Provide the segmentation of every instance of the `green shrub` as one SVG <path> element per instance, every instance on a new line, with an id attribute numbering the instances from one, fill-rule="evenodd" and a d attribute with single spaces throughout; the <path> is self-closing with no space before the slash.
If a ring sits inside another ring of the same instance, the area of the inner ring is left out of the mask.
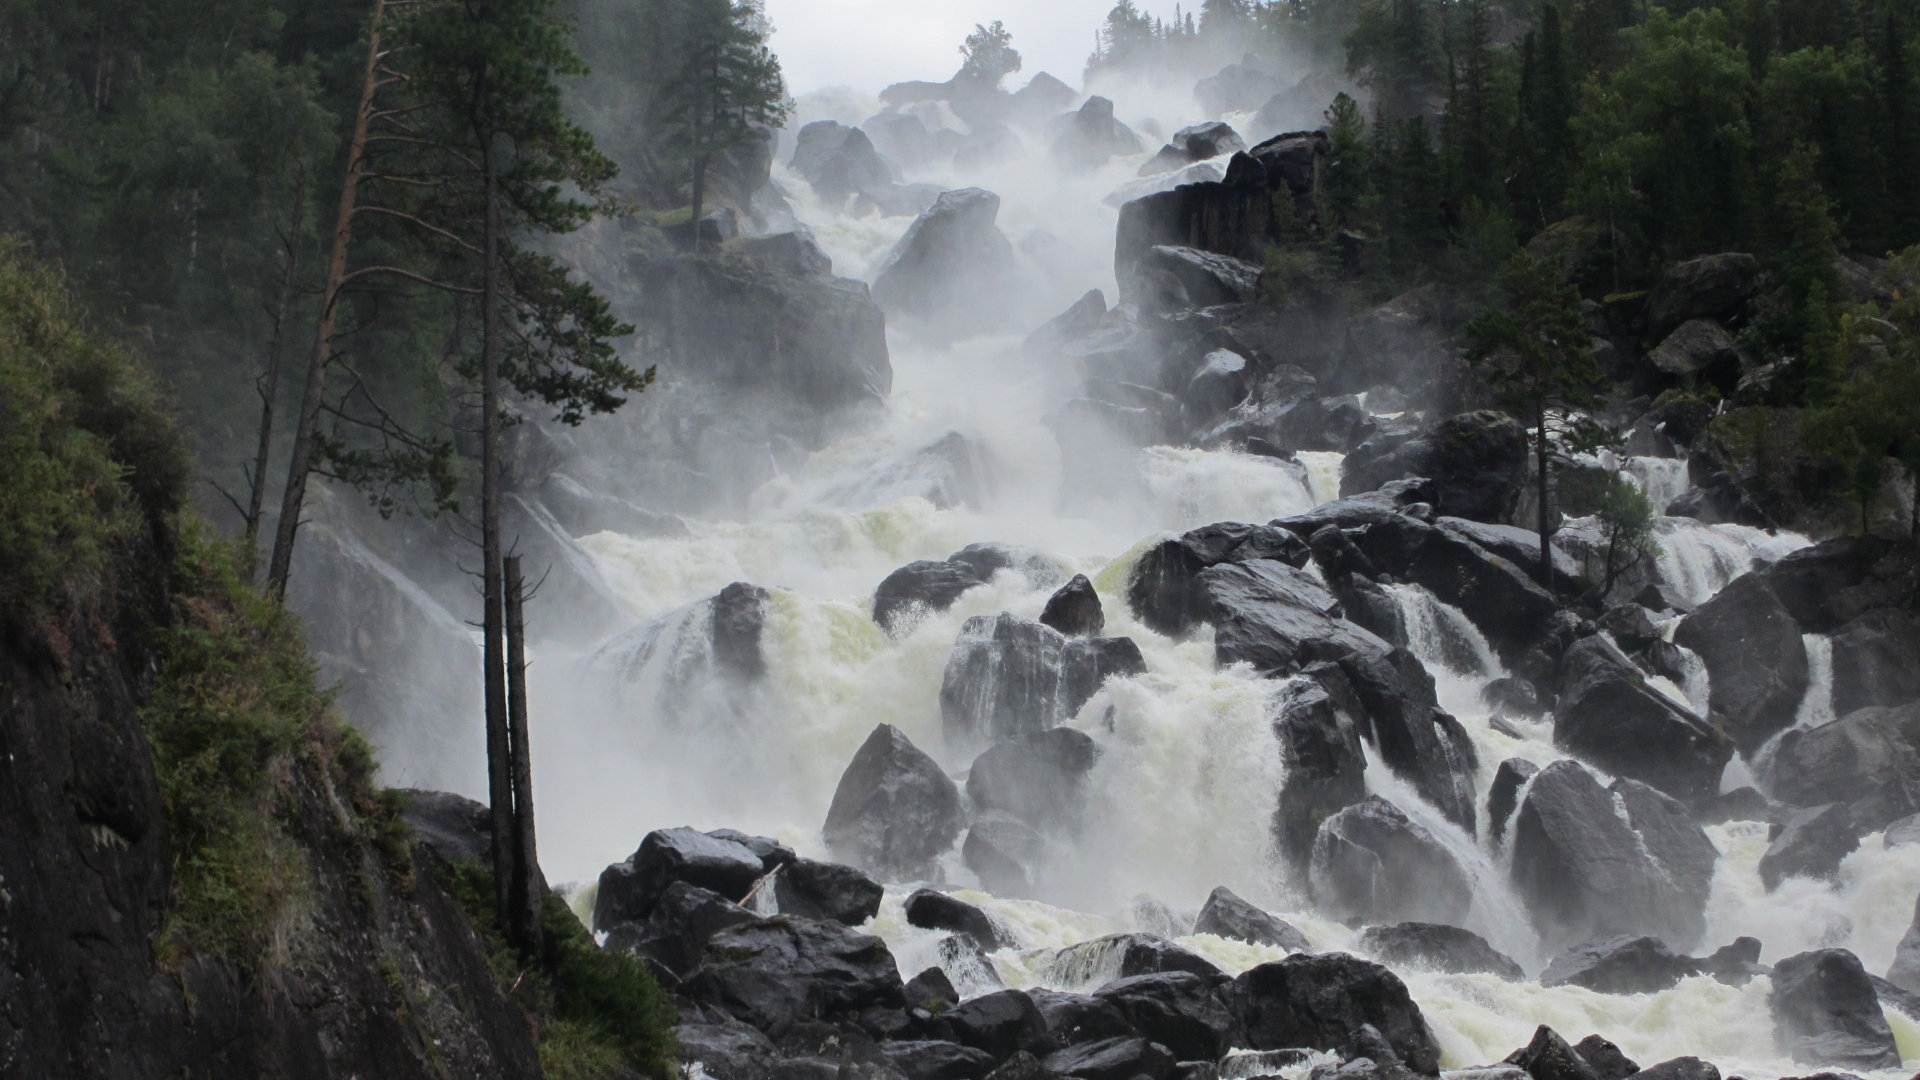
<path id="1" fill-rule="evenodd" d="M 113 589 L 113 570 L 148 519 L 170 514 L 182 496 L 190 469 L 172 421 L 150 379 L 125 351 L 86 328 L 59 275 L 30 261 L 20 243 L 0 236 L 0 613 L 17 630 L 33 628 L 55 637 L 67 616 L 93 616 Z"/>

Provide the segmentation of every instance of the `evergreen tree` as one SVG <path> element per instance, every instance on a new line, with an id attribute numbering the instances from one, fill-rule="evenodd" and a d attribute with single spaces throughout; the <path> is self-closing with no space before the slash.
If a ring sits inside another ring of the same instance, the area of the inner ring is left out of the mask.
<path id="1" fill-rule="evenodd" d="M 1373 187 L 1372 164 L 1372 146 L 1369 140 L 1366 122 L 1353 98 L 1343 92 L 1338 94 L 1324 116 L 1330 143 L 1325 175 L 1321 190 L 1323 217 L 1330 232 L 1369 225 L 1377 200 Z"/>
<path id="2" fill-rule="evenodd" d="M 1551 551 L 1552 515 L 1549 497 L 1553 460 L 1563 447 L 1590 434 L 1577 415 L 1598 405 L 1602 376 L 1587 346 L 1589 338 L 1576 291 L 1560 282 L 1556 263 L 1519 252 L 1499 275 L 1507 303 L 1479 313 L 1462 331 L 1468 361 L 1478 367 L 1500 395 L 1504 405 L 1524 418 L 1531 428 L 1536 470 L 1541 577 L 1547 591 L 1554 591 Z"/>
<path id="3" fill-rule="evenodd" d="M 778 62 L 769 49 L 758 23 L 759 7 L 739 0 L 680 0 L 676 38 L 679 55 L 676 78 L 669 86 L 663 121 L 675 152 L 691 166 L 690 226 L 695 250 L 699 249 L 709 166 L 714 157 L 733 148 L 753 135 L 781 127 L 790 111 Z"/>
<path id="4" fill-rule="evenodd" d="M 977 24 L 974 32 L 968 35 L 960 49 L 963 59 L 960 76 L 984 87 L 998 87 L 1007 76 L 1019 71 L 1022 66 L 1022 57 L 1012 46 L 1012 35 L 1000 20 L 995 20 L 990 26 Z"/>

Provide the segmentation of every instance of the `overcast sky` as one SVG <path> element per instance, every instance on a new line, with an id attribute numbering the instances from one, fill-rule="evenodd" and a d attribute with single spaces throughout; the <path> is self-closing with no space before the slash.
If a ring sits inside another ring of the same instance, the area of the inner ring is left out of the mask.
<path id="1" fill-rule="evenodd" d="M 1021 72 L 1006 83 L 1012 89 L 1043 69 L 1077 87 L 1086 58 L 1092 52 L 1095 30 L 1114 3 L 1109 0 L 766 0 L 766 9 L 776 28 L 772 44 L 781 60 L 792 92 L 800 95 L 826 86 L 849 85 L 872 93 L 894 82 L 913 79 L 944 80 L 959 67 L 959 45 L 975 24 L 1003 19 L 1025 61 Z M 1170 2 L 1140 5 L 1156 13 L 1173 10 Z"/>

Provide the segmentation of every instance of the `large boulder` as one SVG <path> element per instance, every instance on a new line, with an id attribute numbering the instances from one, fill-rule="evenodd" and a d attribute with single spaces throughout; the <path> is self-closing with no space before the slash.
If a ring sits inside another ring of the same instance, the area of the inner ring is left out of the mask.
<path id="1" fill-rule="evenodd" d="M 997 950 L 1018 944 L 1012 936 L 981 909 L 944 893 L 924 888 L 911 893 L 905 904 L 905 917 L 910 925 L 923 928 L 945 930 L 969 935 L 986 950 Z"/>
<path id="2" fill-rule="evenodd" d="M 1323 821 L 1314 844 L 1309 880 L 1315 903 L 1330 917 L 1343 920 L 1356 918 L 1372 922 L 1433 922 L 1456 924 L 1465 920 L 1473 901 L 1472 881 L 1452 853 L 1428 831 L 1387 800 L 1375 795 Z"/>
<path id="3" fill-rule="evenodd" d="M 830 205 L 842 204 L 853 194 L 883 194 L 893 187 L 895 178 L 892 170 L 875 148 L 868 135 L 861 128 L 844 126 L 830 119 L 804 125 L 798 132 L 791 167 L 805 177 L 822 201 Z"/>
<path id="4" fill-rule="evenodd" d="M 1777 596 L 1805 633 L 1831 634 L 1860 615 L 1893 606 L 1901 596 L 1912 596 L 1916 581 L 1920 581 L 1920 545 L 1870 535 L 1840 537 L 1792 552 L 1754 573 L 1768 582 Z"/>
<path id="5" fill-rule="evenodd" d="M 1710 719 L 1727 734 L 1743 754 L 1753 754 L 1772 736 L 1791 725 L 1809 684 L 1809 669 L 1800 629 L 1763 576 L 1748 573 L 1736 579 L 1685 618 L 1673 640 L 1696 653 L 1705 663 L 1710 680 Z"/>
<path id="6" fill-rule="evenodd" d="M 822 831 L 828 850 L 837 858 L 896 880 L 928 876 L 937 858 L 952 848 L 965 823 L 959 789 L 934 761 L 891 724 L 878 725 L 858 751 L 839 781 Z"/>
<path id="7" fill-rule="evenodd" d="M 1290 952 L 1304 952 L 1310 949 L 1310 942 L 1297 928 L 1246 901 L 1222 885 L 1214 889 L 1203 906 L 1194 923 L 1193 932 L 1197 934 L 1211 934 L 1229 939 L 1282 948 Z"/>
<path id="8" fill-rule="evenodd" d="M 1036 827 L 1049 828 L 1074 825 L 1084 802 L 1086 780 L 1097 760 L 1099 748 L 1091 736 L 1075 728 L 1058 727 L 995 744 L 976 758 L 968 774 L 966 792 L 975 812 L 1003 811 Z"/>
<path id="9" fill-rule="evenodd" d="M 1046 1020 L 1027 993 L 1020 990 L 1002 990 L 971 999 L 942 1014 L 942 1018 L 957 1043 L 986 1053 L 997 1063 L 1022 1050 L 1036 1054 L 1046 1054 L 1056 1048 L 1048 1033 Z"/>
<path id="10" fill-rule="evenodd" d="M 1855 954 L 1839 948 L 1800 953 L 1780 961 L 1773 967 L 1770 1006 L 1779 1047 L 1797 1062 L 1844 1068 L 1898 1069 L 1902 1058 L 1871 981 Z"/>
<path id="11" fill-rule="evenodd" d="M 1700 318 L 1688 320 L 1673 330 L 1647 356 L 1648 362 L 1664 380 L 1684 381 L 1693 380 L 1720 388 L 1724 392 L 1732 392 L 1742 373 L 1742 355 L 1732 336 L 1716 320 Z"/>
<path id="12" fill-rule="evenodd" d="M 1703 807 L 1717 794 L 1722 773 L 1734 750 L 1730 739 L 1687 708 L 1649 685 L 1643 673 L 1603 635 L 1594 635 L 1577 642 L 1562 659 L 1560 702 L 1554 724 L 1554 745 L 1615 774 L 1643 781 L 1692 806 Z"/>
<path id="13" fill-rule="evenodd" d="M 1145 148 L 1136 134 L 1114 116 L 1114 102 L 1100 95 L 1088 99 L 1078 111 L 1064 118 L 1058 127 L 1051 149 L 1054 160 L 1070 168 L 1085 170 L 1097 169 L 1114 157 L 1139 153 Z"/>
<path id="14" fill-rule="evenodd" d="M 1565 760 L 1552 763 L 1535 776 L 1512 823 L 1512 879 L 1548 946 L 1576 944 L 1623 934 L 1655 934 L 1683 948 L 1692 946 L 1704 932 L 1704 909 L 1711 883 L 1714 848 L 1681 807 L 1644 786 L 1603 788 L 1581 764 Z M 1616 792 L 1627 813 L 1624 818 L 1616 809 Z"/>
<path id="15" fill-rule="evenodd" d="M 1838 628 L 1832 636 L 1833 711 L 1840 716 L 1862 708 L 1905 705 L 1920 701 L 1920 666 L 1913 661 L 1920 656 L 1920 618 L 1906 611 L 1881 610 L 1860 615 Z"/>
<path id="16" fill-rule="evenodd" d="M 1763 883 L 1771 893 L 1787 876 L 1832 880 L 1837 873 L 1841 861 L 1860 846 L 1850 811 L 1845 804 L 1834 803 L 1798 811 L 1781 824 L 1757 867 Z"/>
<path id="17" fill-rule="evenodd" d="M 961 848 L 963 862 L 979 879 L 983 888 L 996 895 L 1020 897 L 1030 896 L 1034 893 L 1036 871 L 1042 868 L 1045 840 L 1036 829 L 1008 815 L 992 812 L 974 821 Z"/>
<path id="18" fill-rule="evenodd" d="M 1072 1046 L 1049 1055 L 1041 1063 L 1046 1075 L 1079 1080 L 1169 1080 L 1174 1074 L 1176 1060 L 1168 1049 L 1143 1037 L 1125 1036 Z"/>
<path id="19" fill-rule="evenodd" d="M 879 1049 L 890 1069 L 907 1080 L 966 1080 L 985 1075 L 1000 1059 L 985 1051 L 942 1040 L 892 1040 L 879 1044 Z M 850 1071 L 838 1068 L 830 1059 L 822 1062 L 822 1080 L 827 1076 L 837 1076 Z"/>
<path id="20" fill-rule="evenodd" d="M 1724 319 L 1739 314 L 1745 303 L 1759 292 L 1761 285 L 1760 267 L 1754 256 L 1743 253 L 1725 253 L 1698 257 L 1675 264 L 1665 271 L 1648 297 L 1645 310 L 1648 338 L 1659 341 L 1689 319 L 1708 318 Z"/>
<path id="21" fill-rule="evenodd" d="M 716 933 L 735 926 L 758 921 L 759 916 L 713 892 L 678 880 L 666 889 L 644 921 L 620 923 L 607 928 L 606 948 L 632 952 L 648 957 L 677 976 L 684 977 L 704 959 L 706 942 Z"/>
<path id="22" fill-rule="evenodd" d="M 1164 972 L 1183 972 L 1218 981 L 1225 977 L 1219 968 L 1199 955 L 1165 938 L 1143 933 L 1120 933 L 1073 945 L 1059 951 L 1049 966 L 1050 981 L 1081 986 L 1098 986 L 1114 979 Z"/>
<path id="23" fill-rule="evenodd" d="M 837 924 L 781 916 L 723 930 L 709 941 L 705 960 L 683 985 L 687 995 L 776 1038 L 799 1021 L 849 1017 L 869 1008 L 904 1008 L 904 987 L 891 953 L 881 940 Z"/>
<path id="24" fill-rule="evenodd" d="M 1505 1059 L 1506 1063 L 1521 1068 L 1531 1080 L 1599 1080 L 1599 1074 L 1575 1048 L 1566 1043 L 1563 1037 L 1546 1025 L 1540 1025 L 1527 1046 L 1515 1051 Z"/>
<path id="25" fill-rule="evenodd" d="M 686 1065 L 697 1065 L 715 1080 L 755 1080 L 770 1075 L 780 1056 L 778 1049 L 766 1035 L 748 1024 L 728 1020 L 721 1023 L 682 1023 L 673 1030 L 679 1050 L 679 1060 Z"/>
<path id="26" fill-rule="evenodd" d="M 1290 681 L 1274 701 L 1273 728 L 1278 741 L 1285 777 L 1275 812 L 1275 827 L 1282 855 L 1297 868 L 1304 869 L 1310 861 L 1319 823 L 1366 798 L 1366 758 L 1359 726 L 1320 683 L 1302 678 Z"/>
<path id="27" fill-rule="evenodd" d="M 1233 1020 L 1217 993 L 1218 981 L 1186 972 L 1163 972 L 1121 978 L 1105 984 L 1093 996 L 1114 1006 L 1140 1035 L 1167 1047 L 1182 1061 L 1218 1059 L 1228 1049 Z"/>
<path id="28" fill-rule="evenodd" d="M 1685 978 L 1698 973 L 1699 965 L 1688 957 L 1676 955 L 1658 938 L 1643 936 L 1623 936 L 1604 941 L 1576 946 L 1556 955 L 1539 978 L 1544 987 L 1571 985 L 1606 994 L 1630 994 L 1653 993 L 1673 987 Z"/>
<path id="29" fill-rule="evenodd" d="M 1521 791 L 1539 771 L 1539 766 L 1525 759 L 1513 758 L 1500 763 L 1489 789 L 1487 803 L 1488 834 L 1497 842 L 1502 839 L 1508 822 L 1518 805 Z"/>
<path id="30" fill-rule="evenodd" d="M 873 608 L 873 620 L 891 632 L 897 632 L 910 626 L 916 616 L 941 612 L 951 607 L 966 591 L 986 583 L 971 567 L 946 561 L 922 560 L 910 563 L 892 572 L 877 588 Z"/>
<path id="31" fill-rule="evenodd" d="M 1115 270 L 1122 301 L 1137 300 L 1140 263 L 1153 247 L 1163 245 L 1193 248 L 1256 263 L 1261 261 L 1273 227 L 1274 206 L 1264 172 L 1251 158 L 1236 153 L 1222 181 L 1189 184 L 1127 202 L 1122 208 L 1116 235 Z"/>
<path id="32" fill-rule="evenodd" d="M 854 867 L 800 858 L 783 867 L 773 880 L 774 896 L 779 912 L 814 919 L 835 921 L 850 926 L 860 926 L 877 914 L 885 891 L 881 884 Z"/>
<path id="33" fill-rule="evenodd" d="M 1286 529 L 1222 521 L 1155 544 L 1140 555 L 1129 574 L 1126 591 L 1129 607 L 1144 624 L 1165 635 L 1182 635 L 1210 615 L 1207 598 L 1197 579 L 1201 572 L 1219 564 L 1271 558 L 1296 567 L 1304 566 L 1312 554 L 1298 536 Z"/>
<path id="34" fill-rule="evenodd" d="M 1126 638 L 1069 638 L 1042 623 L 1005 613 L 970 618 L 963 626 L 945 669 L 940 697 L 944 729 L 949 746 L 973 746 L 1040 733 L 1075 715 L 1109 677 L 1142 674 L 1146 667 L 1136 645 Z"/>
<path id="35" fill-rule="evenodd" d="M 1516 962 L 1491 946 L 1485 939 L 1470 931 L 1451 925 L 1409 922 L 1396 925 L 1368 927 L 1359 938 L 1358 947 L 1388 965 L 1419 967 L 1445 973 L 1487 973 L 1515 983 L 1524 979 L 1524 972 Z"/>
<path id="36" fill-rule="evenodd" d="M 1434 482 L 1437 513 L 1483 522 L 1509 522 L 1527 478 L 1528 445 L 1524 426 L 1504 413 L 1486 411 L 1462 414 L 1442 421 L 1429 432 L 1398 443 L 1388 439 L 1372 440 L 1360 446 L 1344 461 L 1340 493 L 1346 497 L 1378 489 L 1386 482 L 1407 477 L 1424 477 Z"/>
<path id="37" fill-rule="evenodd" d="M 1262 268 L 1257 264 L 1231 256 L 1183 246 L 1155 245 L 1145 253 L 1136 268 L 1135 287 L 1130 297 L 1150 310 L 1161 311 L 1212 307 L 1217 305 L 1247 303 L 1258 296 Z"/>
<path id="38" fill-rule="evenodd" d="M 594 926 L 604 930 L 620 923 L 644 920 L 670 885 L 680 881 L 713 892 L 730 901 L 739 901 L 766 872 L 762 859 L 744 844 L 684 827 L 650 832 L 633 855 L 623 862 L 607 867 L 601 876 L 595 904 Z"/>
<path id="39" fill-rule="evenodd" d="M 1140 167 L 1138 174 L 1143 177 L 1173 171 L 1194 163 L 1247 149 L 1247 144 L 1231 126 L 1223 122 L 1213 121 L 1183 128 L 1176 132 L 1162 149 Z"/>
<path id="40" fill-rule="evenodd" d="M 1001 199 L 993 193 L 976 187 L 944 192 L 919 216 L 883 262 L 874 279 L 873 298 L 886 312 L 920 321 L 939 330 L 958 335 L 974 333 L 991 324 L 1006 302 L 1015 270 L 1012 247 L 996 224 Z"/>
<path id="41" fill-rule="evenodd" d="M 1069 637 L 1086 637 L 1099 636 L 1104 627 L 1105 620 L 1100 599 L 1090 580 L 1084 575 L 1077 575 L 1050 597 L 1038 621 Z"/>
<path id="42" fill-rule="evenodd" d="M 1368 1023 L 1380 1032 L 1410 1070 L 1430 1076 L 1438 1072 L 1440 1046 L 1401 980 L 1382 966 L 1341 953 L 1315 955 L 1300 954 L 1249 969 L 1234 980 L 1228 994 L 1228 1005 L 1240 1027 L 1241 1045 L 1254 1050 L 1305 1048 L 1329 1051 L 1343 1046 L 1355 1030 Z"/>
<path id="43" fill-rule="evenodd" d="M 1574 1050 L 1582 1056 L 1602 1080 L 1623 1080 L 1641 1071 L 1639 1065 L 1623 1053 L 1617 1045 L 1597 1034 L 1591 1034 L 1574 1045 Z"/>
<path id="44" fill-rule="evenodd" d="M 1046 1021 L 1049 1035 L 1063 1046 L 1074 1046 L 1132 1035 L 1128 1021 L 1112 1004 L 1089 995 L 1036 987 L 1029 991 L 1029 996 Z"/>
<path id="45" fill-rule="evenodd" d="M 1793 806 L 1819 806 L 1838 797 L 1845 798 L 1856 829 L 1865 835 L 1920 810 L 1920 701 L 1900 707 L 1864 708 L 1810 729 L 1790 729 L 1781 736 L 1770 772 L 1772 796 Z"/>

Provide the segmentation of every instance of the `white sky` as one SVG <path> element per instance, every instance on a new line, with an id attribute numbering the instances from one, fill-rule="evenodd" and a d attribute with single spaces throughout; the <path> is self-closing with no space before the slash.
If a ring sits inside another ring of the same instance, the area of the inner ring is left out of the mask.
<path id="1" fill-rule="evenodd" d="M 1043 69 L 1077 88 L 1086 59 L 1093 49 L 1094 34 L 1114 0 L 766 0 L 766 10 L 776 29 L 772 45 L 781 60 L 791 91 L 796 95 L 829 86 L 847 85 L 873 93 L 894 82 L 915 79 L 943 81 L 959 67 L 959 46 L 976 23 L 1004 20 L 1024 61 L 1022 70 L 1005 83 L 1012 90 Z M 1170 0 L 1140 5 L 1157 14 L 1170 15 L 1174 4 Z"/>

